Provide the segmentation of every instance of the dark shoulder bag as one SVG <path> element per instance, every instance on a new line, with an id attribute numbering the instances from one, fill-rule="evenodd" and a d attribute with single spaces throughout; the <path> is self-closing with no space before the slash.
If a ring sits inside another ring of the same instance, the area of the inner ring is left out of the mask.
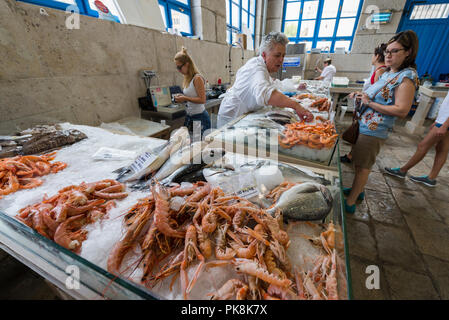
<path id="1" fill-rule="evenodd" d="M 357 112 L 357 108 L 355 108 L 355 110 L 353 114 L 353 118 L 352 123 L 343 133 L 342 135 L 342 139 L 350 143 L 351 144 L 356 144 L 359 134 L 359 121 L 358 121 L 361 117 L 363 113 L 367 108 L 366 106 L 362 105 L 360 112 L 360 113 Z"/>

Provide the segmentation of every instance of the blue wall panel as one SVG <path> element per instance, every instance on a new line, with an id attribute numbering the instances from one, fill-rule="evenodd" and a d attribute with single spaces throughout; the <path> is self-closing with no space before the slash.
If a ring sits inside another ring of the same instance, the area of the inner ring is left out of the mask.
<path id="1" fill-rule="evenodd" d="M 434 81 L 438 81 L 440 74 L 449 73 L 449 18 L 443 19 L 434 19 L 410 20 L 410 15 L 413 9 L 414 5 L 436 4 L 443 3 L 449 3 L 449 0 L 431 0 L 423 1 L 407 0 L 402 18 L 397 32 L 411 29 L 417 33 L 419 41 L 419 48 L 416 61 L 418 74 L 421 76 L 426 72 L 430 73 Z"/>

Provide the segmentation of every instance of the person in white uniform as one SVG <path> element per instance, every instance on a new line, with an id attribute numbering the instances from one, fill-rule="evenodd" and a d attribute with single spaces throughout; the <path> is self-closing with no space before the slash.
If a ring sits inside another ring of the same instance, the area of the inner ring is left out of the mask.
<path id="1" fill-rule="evenodd" d="M 439 109 L 438 115 L 435 122 L 431 126 L 429 131 L 422 141 L 418 145 L 415 153 L 404 166 L 397 168 L 385 168 L 386 172 L 397 177 L 404 178 L 407 174 L 407 172 L 422 160 L 427 154 L 431 147 L 435 146 L 435 156 L 433 165 L 429 174 L 424 176 L 410 176 L 410 180 L 417 182 L 433 187 L 436 185 L 436 178 L 447 159 L 449 151 L 449 91 Z"/>
<path id="2" fill-rule="evenodd" d="M 291 108 L 295 110 L 301 118 L 308 122 L 313 120 L 313 115 L 297 102 L 289 98 L 276 89 L 276 80 L 272 79 L 269 73 L 276 73 L 282 66 L 286 50 L 286 46 L 289 40 L 285 35 L 279 32 L 271 32 L 264 36 L 259 51 L 259 56 L 252 58 L 238 70 L 234 84 L 226 93 L 221 105 L 218 113 L 217 124 L 219 128 L 227 123 L 243 114 L 254 111 L 268 105 L 279 107 Z"/>
<path id="3" fill-rule="evenodd" d="M 330 58 L 328 58 L 323 61 L 324 66 L 323 70 L 322 70 L 317 67 L 316 66 L 315 70 L 321 73 L 320 76 L 315 78 L 314 80 L 322 80 L 326 82 L 331 83 L 333 78 L 336 73 L 336 68 L 330 63 L 332 62 Z"/>
<path id="4" fill-rule="evenodd" d="M 187 113 L 184 124 L 189 130 L 189 132 L 197 134 L 194 128 L 197 126 L 201 128 L 201 136 L 203 136 L 204 132 L 211 128 L 211 124 L 210 117 L 205 108 L 206 96 L 205 84 L 206 82 L 203 76 L 199 72 L 194 62 L 187 52 L 186 48 L 182 47 L 182 50 L 176 54 L 174 60 L 177 70 L 184 76 L 183 85 L 183 94 L 176 95 L 174 98 L 176 102 L 186 102 L 187 104 L 186 111 Z"/>

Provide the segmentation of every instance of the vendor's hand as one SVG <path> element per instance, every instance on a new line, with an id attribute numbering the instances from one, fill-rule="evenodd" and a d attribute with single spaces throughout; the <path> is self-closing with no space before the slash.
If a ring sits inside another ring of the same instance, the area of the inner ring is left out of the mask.
<path id="1" fill-rule="evenodd" d="M 307 84 L 305 83 L 300 83 L 297 89 L 300 90 L 305 90 L 307 88 Z"/>
<path id="2" fill-rule="evenodd" d="M 306 122 L 311 122 L 314 118 L 313 114 L 307 110 L 302 107 L 298 107 L 297 109 L 296 107 L 296 111 L 300 118 L 300 119 L 305 121 Z"/>
<path id="3" fill-rule="evenodd" d="M 178 95 L 174 96 L 175 102 L 180 103 L 185 102 L 187 101 L 187 97 L 183 95 L 179 94 L 181 95 Z"/>

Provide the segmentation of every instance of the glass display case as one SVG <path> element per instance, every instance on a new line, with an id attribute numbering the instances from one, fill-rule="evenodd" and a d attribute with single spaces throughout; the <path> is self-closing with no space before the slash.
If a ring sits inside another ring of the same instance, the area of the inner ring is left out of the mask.
<path id="1" fill-rule="evenodd" d="M 335 169 L 337 164 L 334 156 L 336 152 L 338 137 L 330 147 L 325 147 L 318 149 L 313 149 L 306 145 L 298 144 L 287 148 L 282 146 L 279 139 L 282 135 L 285 128 L 279 126 L 275 123 L 265 121 L 268 120 L 265 116 L 267 112 L 274 112 L 280 108 L 265 107 L 255 112 L 246 114 L 232 121 L 225 126 L 211 133 L 206 137 L 206 141 L 215 145 L 225 147 L 225 149 L 230 151 L 238 149 L 247 154 L 255 155 L 260 154 L 266 155 L 271 158 L 275 156 L 281 161 L 317 167 L 327 167 L 331 166 Z"/>
<path id="2" fill-rule="evenodd" d="M 87 299 L 91 300 L 104 299 L 167 299 L 155 291 L 128 279 L 118 277 L 97 264 L 82 257 L 48 239 L 29 227 L 14 218 L 11 212 L 16 210 L 16 203 L 13 210 L 12 206 L 0 208 L 0 247 L 14 257 L 49 281 L 65 293 L 76 299 Z M 343 240 L 343 251 L 338 253 L 345 263 L 345 294 L 341 299 L 351 299 L 352 295 L 349 259 L 345 227 L 345 218 L 342 205 L 341 172 L 339 161 L 335 167 L 329 167 L 307 166 L 302 164 L 298 167 L 308 170 L 329 180 L 333 190 L 333 198 L 332 209 L 323 223 L 333 222 L 341 232 Z M 88 167 L 101 175 L 101 170 L 106 166 L 97 162 L 88 163 L 89 155 L 94 154 L 100 145 L 90 145 L 89 139 L 103 143 L 108 143 L 101 139 L 95 140 L 92 136 L 93 131 L 88 134 L 89 138 L 79 145 L 68 146 L 60 150 L 70 156 L 76 148 L 84 150 L 84 163 L 79 159 L 73 159 L 73 165 Z M 88 180 L 91 172 L 80 170 L 76 181 Z M 47 192 L 51 196 L 59 187 L 49 191 L 48 187 L 41 185 L 38 190 L 42 195 Z M 124 137 L 115 137 L 116 144 L 121 139 L 128 139 Z M 66 185 L 77 182 L 68 181 Z M 58 175 L 54 175 L 53 179 L 58 179 Z M 129 194 L 134 193 L 128 187 Z M 4 205 L 12 202 L 0 202 Z M 20 198 L 19 194 L 14 201 Z M 79 129 L 84 130 L 84 126 Z"/>

